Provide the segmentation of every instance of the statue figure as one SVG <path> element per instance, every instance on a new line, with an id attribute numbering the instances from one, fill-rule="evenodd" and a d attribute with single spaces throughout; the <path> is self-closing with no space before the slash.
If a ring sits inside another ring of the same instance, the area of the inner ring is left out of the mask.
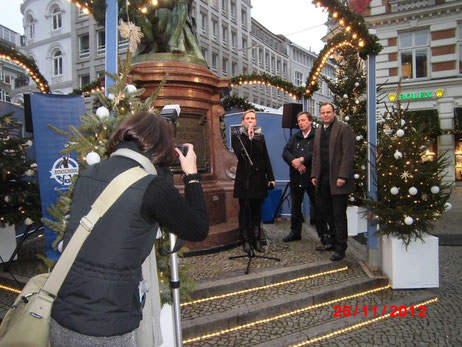
<path id="1" fill-rule="evenodd" d="M 166 52 L 167 53 L 181 53 L 191 55 L 204 60 L 197 42 L 195 30 L 195 24 L 191 15 L 192 7 L 192 0 L 165 0 L 160 2 L 156 8 L 145 14 L 138 14 L 132 17 L 136 25 L 140 27 L 144 35 L 140 45 L 138 47 L 137 54 L 158 53 Z M 125 8 L 121 8 L 121 15 L 127 12 Z"/>

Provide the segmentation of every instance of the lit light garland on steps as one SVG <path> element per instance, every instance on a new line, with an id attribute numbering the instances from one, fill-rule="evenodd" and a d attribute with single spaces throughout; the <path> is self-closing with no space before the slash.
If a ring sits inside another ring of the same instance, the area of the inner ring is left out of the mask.
<path id="1" fill-rule="evenodd" d="M 3 289 L 11 292 L 18 293 L 18 295 L 21 291 L 7 286 L 1 285 L 0 284 L 0 289 Z"/>
<path id="2" fill-rule="evenodd" d="M 301 277 L 290 280 L 275 283 L 263 286 L 256 287 L 225 294 L 215 296 L 196 300 L 180 304 L 181 308 L 182 307 L 204 302 L 233 296 L 251 292 L 262 290 L 270 288 L 284 285 L 292 283 L 322 276 L 348 270 L 348 266 L 333 270 L 326 271 L 324 272 L 306 276 Z"/>
<path id="3" fill-rule="evenodd" d="M 228 333 L 240 330 L 258 325 L 267 323 L 276 320 L 307 311 L 321 307 L 328 306 L 340 301 L 347 300 L 363 296 L 385 290 L 390 288 L 390 284 L 386 286 L 377 288 L 351 295 L 318 304 L 309 306 L 286 313 L 276 316 L 270 318 L 264 319 L 227 329 L 207 334 L 197 337 L 183 340 L 183 344 L 191 343 L 218 336 Z"/>
<path id="4" fill-rule="evenodd" d="M 328 334 L 311 339 L 298 344 L 292 345 L 289 347 L 296 347 L 303 346 L 317 342 L 348 332 L 352 331 L 356 329 L 361 328 L 368 325 L 390 317 L 392 313 L 371 319 L 364 322 L 358 323 L 353 325 L 333 332 Z M 420 306 L 425 306 L 429 304 L 434 303 L 438 301 L 437 297 L 434 298 L 408 307 L 406 308 L 409 309 L 413 306 L 417 307 Z"/>

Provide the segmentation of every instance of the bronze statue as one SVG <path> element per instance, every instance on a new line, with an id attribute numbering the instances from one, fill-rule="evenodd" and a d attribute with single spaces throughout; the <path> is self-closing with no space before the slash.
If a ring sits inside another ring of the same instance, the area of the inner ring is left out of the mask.
<path id="1" fill-rule="evenodd" d="M 133 18 L 136 25 L 140 27 L 144 36 L 138 48 L 137 54 L 156 53 L 179 53 L 188 54 L 203 59 L 202 54 L 197 42 L 195 30 L 195 24 L 191 15 L 192 7 L 192 0 L 164 0 L 154 9 L 144 15 L 139 14 Z M 125 12 L 125 8 L 121 9 L 121 13 Z"/>

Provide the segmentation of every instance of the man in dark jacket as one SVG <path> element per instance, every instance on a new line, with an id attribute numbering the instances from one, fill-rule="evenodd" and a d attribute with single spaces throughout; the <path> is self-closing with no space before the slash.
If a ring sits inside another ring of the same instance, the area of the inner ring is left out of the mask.
<path id="1" fill-rule="evenodd" d="M 319 215 L 316 217 L 323 221 L 324 228 L 326 221 L 329 228 L 324 230 L 317 230 L 321 235 L 322 246 L 315 248 L 319 251 L 325 251 L 336 250 L 330 259 L 336 261 L 344 259 L 348 235 L 346 214 L 348 194 L 353 192 L 355 188 L 353 176 L 353 165 L 355 149 L 355 143 L 353 131 L 348 124 L 337 121 L 334 106 L 329 103 L 322 103 L 320 107 L 320 117 L 323 124 L 316 132 L 313 151 L 312 169 L 311 173 L 312 181 L 316 188 Z"/>
<path id="2" fill-rule="evenodd" d="M 297 116 L 297 121 L 300 131 L 291 136 L 284 149 L 282 156 L 284 160 L 290 167 L 291 214 L 291 231 L 282 241 L 289 242 L 297 240 L 301 240 L 301 232 L 303 220 L 302 209 L 302 204 L 305 192 L 306 191 L 310 199 L 310 204 L 315 205 L 315 188 L 310 179 L 311 175 L 311 167 L 314 137 L 314 129 L 312 129 L 313 118 L 310 112 L 302 111 Z M 310 219 L 314 219 L 310 212 Z M 312 207 L 310 211 L 315 211 Z"/>

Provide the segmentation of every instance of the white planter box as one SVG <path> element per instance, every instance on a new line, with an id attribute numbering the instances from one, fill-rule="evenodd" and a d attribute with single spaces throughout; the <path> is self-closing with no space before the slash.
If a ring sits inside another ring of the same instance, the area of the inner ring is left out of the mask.
<path id="1" fill-rule="evenodd" d="M 347 209 L 348 232 L 348 236 L 356 236 L 357 234 L 367 232 L 367 219 L 361 214 L 367 209 L 363 207 L 353 206 L 348 206 Z"/>
<path id="2" fill-rule="evenodd" d="M 0 263 L 7 262 L 10 258 L 16 247 L 16 234 L 14 225 L 9 225 L 3 228 L 0 228 Z M 17 259 L 17 255 L 16 257 L 13 259 Z"/>
<path id="3" fill-rule="evenodd" d="M 410 243 L 407 249 L 401 240 L 396 237 L 391 237 L 381 236 L 381 243 L 382 269 L 389 279 L 391 287 L 394 289 L 428 288 L 439 287 L 439 245 L 438 238 L 431 235 L 423 234 L 424 243 L 419 239 Z"/>

